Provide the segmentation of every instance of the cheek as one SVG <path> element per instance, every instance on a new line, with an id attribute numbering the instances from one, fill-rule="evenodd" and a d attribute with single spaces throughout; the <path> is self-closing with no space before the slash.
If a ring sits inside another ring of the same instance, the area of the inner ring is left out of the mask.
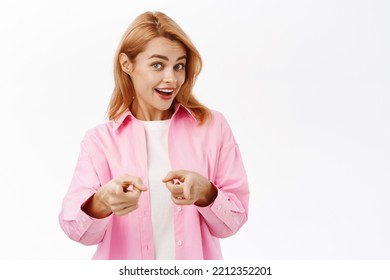
<path id="1" fill-rule="evenodd" d="M 150 89 L 155 87 L 158 83 L 160 81 L 159 78 L 154 75 L 147 72 L 145 72 L 141 77 L 137 77 L 137 80 L 132 82 L 136 83 L 137 81 L 137 85 L 136 88 L 137 88 L 141 91 L 142 89 L 143 93 L 145 91 L 151 90 Z"/>
<path id="2" fill-rule="evenodd" d="M 179 76 L 178 74 L 177 81 L 180 86 L 185 82 L 185 73 L 183 72 L 182 74 L 181 72 Z"/>

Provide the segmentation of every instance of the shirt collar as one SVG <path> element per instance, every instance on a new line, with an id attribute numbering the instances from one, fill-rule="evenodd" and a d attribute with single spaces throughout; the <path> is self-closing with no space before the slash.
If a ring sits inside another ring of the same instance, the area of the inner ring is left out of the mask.
<path id="1" fill-rule="evenodd" d="M 113 130 L 115 131 L 124 123 L 127 118 L 134 119 L 136 119 L 133 115 L 129 109 L 126 109 L 119 117 L 118 119 L 113 121 Z M 175 107 L 175 111 L 173 115 L 172 114 L 172 119 L 176 118 L 180 115 L 179 112 L 182 112 L 189 116 L 196 121 L 197 121 L 197 119 L 191 110 L 181 104 L 176 102 L 174 105 Z"/>

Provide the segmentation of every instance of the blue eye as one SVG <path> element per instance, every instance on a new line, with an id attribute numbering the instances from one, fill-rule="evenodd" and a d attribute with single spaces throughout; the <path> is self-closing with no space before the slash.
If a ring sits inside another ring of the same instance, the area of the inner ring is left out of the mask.
<path id="1" fill-rule="evenodd" d="M 175 65 L 174 69 L 178 71 L 183 70 L 185 67 L 185 65 L 181 63 L 176 65 Z"/>
<path id="2" fill-rule="evenodd" d="M 162 64 L 160 63 L 154 63 L 150 66 L 153 68 L 159 70 L 163 68 Z"/>

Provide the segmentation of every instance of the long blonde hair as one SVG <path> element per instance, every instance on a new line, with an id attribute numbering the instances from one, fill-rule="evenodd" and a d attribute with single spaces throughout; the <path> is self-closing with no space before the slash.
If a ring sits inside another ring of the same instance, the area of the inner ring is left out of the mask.
<path id="1" fill-rule="evenodd" d="M 132 101 L 135 96 L 135 90 L 131 79 L 122 69 L 119 60 L 120 53 L 125 53 L 131 61 L 134 61 L 137 55 L 142 52 L 146 44 L 151 40 L 158 37 L 163 37 L 178 42 L 184 46 L 187 53 L 186 70 L 186 75 L 185 80 L 179 92 L 175 98 L 176 101 L 189 109 L 198 120 L 199 124 L 203 124 L 210 116 L 210 112 L 208 108 L 200 103 L 193 95 L 193 87 L 202 67 L 202 60 L 199 53 L 189 38 L 179 26 L 170 18 L 162 12 L 145 12 L 137 17 L 130 25 L 123 36 L 115 55 L 114 64 L 114 73 L 115 85 L 108 109 L 108 117 L 111 121 L 117 119 L 125 110 L 129 109 Z"/>

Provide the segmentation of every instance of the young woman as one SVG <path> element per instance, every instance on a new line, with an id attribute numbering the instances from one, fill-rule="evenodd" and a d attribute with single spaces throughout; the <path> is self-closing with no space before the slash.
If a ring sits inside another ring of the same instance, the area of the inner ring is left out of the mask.
<path id="1" fill-rule="evenodd" d="M 237 144 L 226 120 L 220 113 L 210 110 L 198 102 L 191 91 L 202 66 L 201 57 L 189 38 L 173 20 L 161 12 L 147 12 L 138 16 L 124 34 L 116 54 L 114 65 L 115 86 L 108 111 L 109 121 L 88 131 L 82 141 L 80 154 L 68 192 L 64 198 L 59 218 L 61 227 L 70 238 L 85 245 L 98 245 L 93 259 L 222 259 L 219 239 L 230 236 L 237 232 L 247 220 L 249 193 L 247 178 Z"/>

